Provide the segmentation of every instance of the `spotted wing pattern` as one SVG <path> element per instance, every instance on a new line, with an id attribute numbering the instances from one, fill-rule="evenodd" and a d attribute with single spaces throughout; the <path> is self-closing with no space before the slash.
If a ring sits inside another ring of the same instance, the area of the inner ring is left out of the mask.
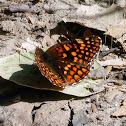
<path id="1" fill-rule="evenodd" d="M 37 47 L 35 52 L 36 56 L 35 55 L 37 63 L 37 64 L 42 74 L 48 78 L 52 83 L 60 87 L 65 87 L 66 85 L 76 83 L 81 80 L 89 73 L 90 67 L 90 63 L 95 55 L 98 51 L 100 47 L 101 40 L 100 38 L 96 36 L 93 36 L 88 38 L 88 37 L 81 39 L 77 39 L 70 41 L 65 41 L 61 43 L 55 45 L 51 47 L 45 52 L 43 52 L 43 50 Z"/>
<path id="2" fill-rule="evenodd" d="M 53 84 L 58 86 L 60 87 L 64 87 L 67 85 L 63 82 L 62 78 L 61 80 L 60 78 L 55 71 L 53 71 L 51 67 L 48 63 L 48 61 L 47 63 L 43 56 L 44 53 L 43 50 L 38 47 L 36 49 L 35 55 L 37 63 L 38 66 L 40 71 L 41 71 L 42 75 L 43 75 L 49 79 Z"/>

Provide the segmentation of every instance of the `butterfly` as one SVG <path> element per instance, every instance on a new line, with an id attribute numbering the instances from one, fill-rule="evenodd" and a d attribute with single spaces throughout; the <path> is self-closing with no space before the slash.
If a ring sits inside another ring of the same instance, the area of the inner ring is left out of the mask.
<path id="1" fill-rule="evenodd" d="M 78 39 L 74 39 L 70 41 L 66 40 L 60 43 L 58 43 L 49 48 L 48 50 L 44 52 L 41 48 L 37 47 L 36 46 L 35 57 L 37 64 L 37 65 L 43 76 L 44 76 L 51 82 L 55 85 L 63 88 L 67 85 L 71 85 L 76 83 L 82 80 L 89 72 L 91 66 L 91 62 L 93 58 L 99 50 L 101 42 L 101 41 L 100 37 L 95 36 L 91 36 L 91 37 L 80 38 Z"/>

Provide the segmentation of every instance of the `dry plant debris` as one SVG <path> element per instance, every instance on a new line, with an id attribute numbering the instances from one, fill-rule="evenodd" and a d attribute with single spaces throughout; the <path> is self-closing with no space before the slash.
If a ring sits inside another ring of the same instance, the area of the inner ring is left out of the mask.
<path id="1" fill-rule="evenodd" d="M 8 1 L 4 0 L 0 0 L 0 58 L 11 55 L 18 51 L 19 53 L 26 52 L 37 46 L 49 47 L 56 43 L 59 37 L 64 36 L 66 34 L 57 35 L 64 32 L 66 28 L 73 30 L 75 27 L 75 32 L 68 32 L 73 36 L 77 36 L 82 27 L 85 27 L 85 32 L 88 27 L 93 34 L 98 34 L 103 40 L 102 45 L 106 45 L 104 49 L 101 45 L 102 51 L 107 51 L 108 53 L 101 58 L 96 60 L 102 67 L 98 70 L 93 73 L 91 78 L 94 79 L 103 77 L 107 79 L 98 84 L 101 86 L 102 84 L 105 88 L 104 91 L 94 95 L 83 98 L 79 98 L 61 93 L 53 91 L 47 91 L 43 90 L 41 91 L 25 87 L 22 87 L 15 84 L 0 77 L 0 123 L 4 126 L 32 126 L 40 125 L 45 126 L 54 126 L 58 125 L 67 126 L 73 125 L 98 126 L 108 125 L 115 126 L 126 126 L 126 60 L 125 62 L 126 54 L 126 43 L 125 45 L 126 37 L 126 4 L 125 0 L 41 0 L 37 1 L 33 0 L 20 0 L 16 1 L 14 0 Z M 93 91 L 98 90 L 98 87 L 90 86 L 87 89 Z M 88 81 L 86 85 L 90 85 Z M 76 24 L 82 24 L 80 26 Z M 96 74 L 94 73 L 100 71 Z M 42 104 L 43 102 L 47 104 Z M 113 49 L 117 48 L 118 50 Z M 61 22 L 64 21 L 65 23 Z"/>
<path id="2" fill-rule="evenodd" d="M 125 99 L 122 104 L 122 106 L 113 113 L 112 112 L 112 116 L 118 117 L 121 116 L 126 116 L 126 99 Z"/>

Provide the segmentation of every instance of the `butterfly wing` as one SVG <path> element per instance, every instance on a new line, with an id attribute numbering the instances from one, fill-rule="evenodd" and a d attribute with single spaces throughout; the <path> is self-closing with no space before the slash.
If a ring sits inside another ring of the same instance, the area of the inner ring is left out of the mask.
<path id="1" fill-rule="evenodd" d="M 50 53 L 56 62 L 58 59 L 59 63 L 61 61 L 65 61 L 73 63 L 77 65 L 84 66 L 88 65 L 98 51 L 100 47 L 101 41 L 101 39 L 99 37 L 95 36 L 91 37 L 88 38 L 88 37 L 81 39 L 76 39 L 72 41 L 66 41 L 59 44 L 57 44 L 53 46 L 47 50 L 47 53 Z"/>
<path id="2" fill-rule="evenodd" d="M 49 81 L 53 83 L 53 84 L 58 86 L 59 87 L 64 87 L 67 85 L 63 82 L 65 81 L 60 77 L 62 75 L 58 76 L 60 75 L 56 72 L 60 70 L 58 69 L 53 69 L 54 65 L 54 61 L 53 61 L 52 57 L 49 57 L 51 56 L 47 53 L 44 53 L 43 50 L 38 47 L 37 46 L 35 53 L 35 55 L 36 61 L 40 71 L 41 71 L 42 75 L 44 75 L 47 79 L 48 77 Z"/>
<path id="3" fill-rule="evenodd" d="M 70 41 L 66 41 L 59 44 L 57 44 L 53 46 L 46 51 L 47 54 L 50 54 L 53 59 L 54 62 L 55 60 L 55 65 L 53 65 L 58 67 L 59 71 L 60 72 L 56 71 L 58 76 L 58 73 L 60 78 L 60 75 L 62 79 L 65 84 L 72 84 L 77 82 L 83 79 L 89 72 L 90 67 L 90 63 L 93 58 L 98 51 L 100 47 L 101 39 L 98 37 L 94 36 L 89 38 L 88 37 L 83 39 L 77 39 L 71 42 Z"/>

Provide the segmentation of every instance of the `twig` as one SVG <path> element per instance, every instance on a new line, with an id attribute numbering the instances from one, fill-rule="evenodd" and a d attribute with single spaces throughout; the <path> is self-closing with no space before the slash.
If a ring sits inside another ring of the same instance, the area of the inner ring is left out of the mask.
<path id="1" fill-rule="evenodd" d="M 9 8 L 10 12 L 26 12 L 37 13 L 37 8 L 33 7 L 29 7 L 28 5 L 23 4 L 21 5 L 10 5 Z"/>
<path id="2" fill-rule="evenodd" d="M 115 87 L 111 87 L 114 89 L 118 89 L 118 90 L 123 92 L 126 93 L 126 89 Z M 102 85 L 106 88 L 110 88 L 111 86 L 106 85 Z"/>

